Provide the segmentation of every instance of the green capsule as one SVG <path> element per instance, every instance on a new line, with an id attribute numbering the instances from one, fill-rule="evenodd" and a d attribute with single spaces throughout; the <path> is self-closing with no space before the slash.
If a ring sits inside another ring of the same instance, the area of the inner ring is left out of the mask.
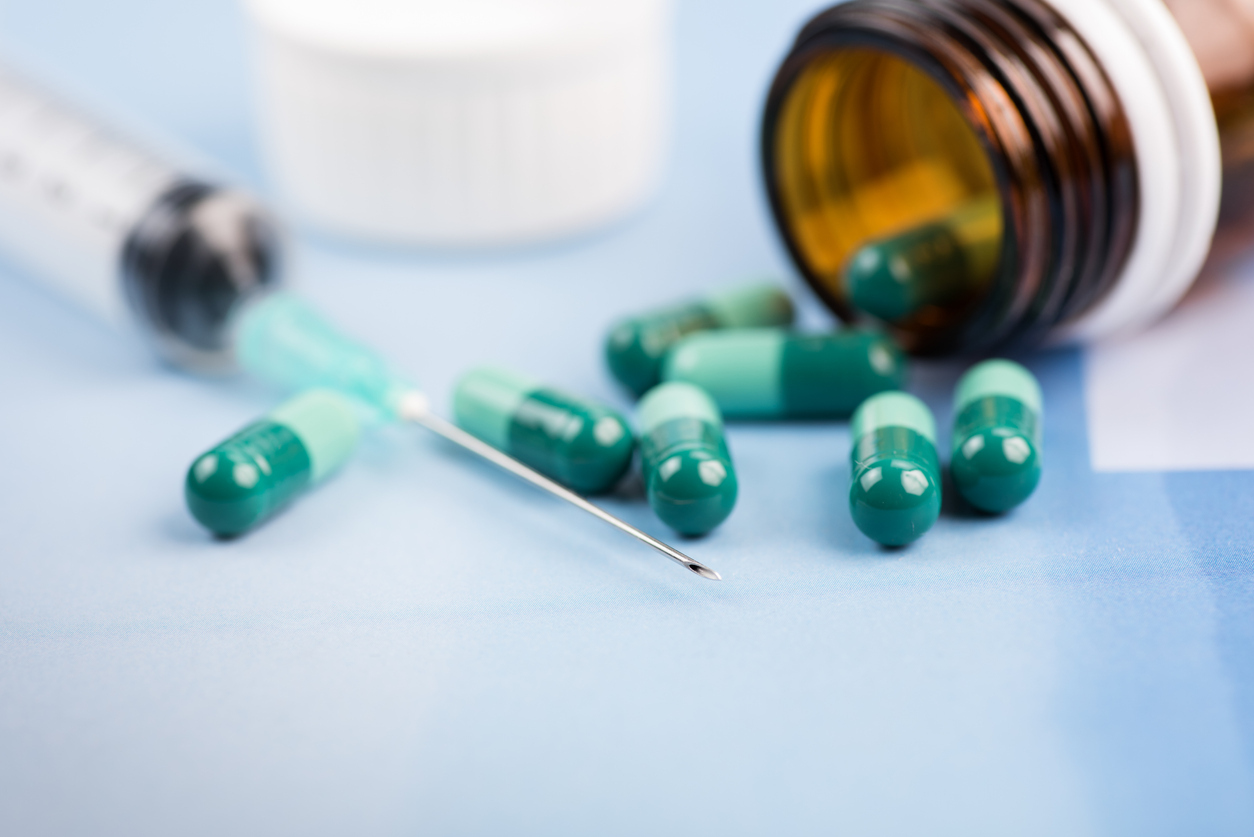
<path id="1" fill-rule="evenodd" d="M 853 307 L 889 322 L 901 321 L 927 305 L 943 305 L 990 280 L 1000 255 L 1002 230 L 1000 206 L 995 197 L 973 202 L 943 220 L 925 224 L 864 245 L 852 255 L 846 267 L 844 277 L 846 290 Z"/>
<path id="2" fill-rule="evenodd" d="M 598 493 L 611 489 L 630 466 L 635 444 L 631 428 L 619 412 L 597 403 L 547 387 L 535 380 L 500 368 L 478 368 L 460 377 L 454 391 L 454 416 L 459 427 L 572 489 L 582 493 Z"/>
<path id="3" fill-rule="evenodd" d="M 972 505 L 987 512 L 1004 512 L 1023 502 L 1036 488 L 1041 476 L 1042 398 L 1040 387 L 1032 374 L 1019 364 L 1005 360 L 988 360 L 973 367 L 959 381 L 955 396 L 955 420 L 952 441 L 951 473 L 957 490 Z"/>
<path id="4" fill-rule="evenodd" d="M 940 468 L 935 445 L 935 423 L 931 412 L 922 401 L 904 392 L 885 392 L 871 397 L 856 410 L 851 421 L 851 435 L 854 441 L 851 459 L 852 482 L 849 503 L 852 516 L 859 529 L 871 539 L 888 546 L 905 545 L 923 535 L 936 522 L 941 506 Z"/>
<path id="5" fill-rule="evenodd" d="M 864 399 L 878 392 L 899 388 L 903 384 L 906 366 L 904 356 L 890 337 L 858 328 L 828 334 L 806 335 L 783 329 L 732 329 L 696 334 L 681 339 L 668 354 L 663 367 L 663 380 L 689 382 L 706 390 L 727 418 L 762 418 L 848 416 Z"/>
<path id="6" fill-rule="evenodd" d="M 742 328 L 791 324 L 794 314 L 792 302 L 784 291 L 772 284 L 759 284 L 739 288 L 621 320 L 610 330 L 605 349 L 607 362 L 614 377 L 639 397 L 660 381 L 662 361 L 669 348 L 682 337 L 693 332 L 725 328 Z"/>
<path id="7" fill-rule="evenodd" d="M 640 403 L 642 469 L 650 506 L 665 523 L 684 535 L 704 535 L 725 520 L 734 507 L 738 490 L 737 478 L 723 434 L 722 420 L 717 405 L 702 389 L 687 383 L 671 382 L 662 384 L 648 392 Z"/>
<path id="8" fill-rule="evenodd" d="M 354 452 L 359 436 L 359 422 L 351 400 L 333 391 L 316 389 L 302 393 L 194 460 L 185 479 L 185 500 L 192 515 L 205 527 L 219 536 L 237 536 L 267 519 L 288 503 L 335 471 Z"/>

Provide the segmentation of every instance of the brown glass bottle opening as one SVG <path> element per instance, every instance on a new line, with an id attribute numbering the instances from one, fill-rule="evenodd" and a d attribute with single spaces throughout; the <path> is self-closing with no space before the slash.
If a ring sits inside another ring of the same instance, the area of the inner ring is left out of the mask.
<path id="1" fill-rule="evenodd" d="M 921 353 L 986 350 L 1003 343 L 1038 341 L 1049 329 L 1088 310 L 1112 285 L 1131 245 L 1137 214 L 1136 168 L 1127 121 L 1107 78 L 1079 37 L 1050 8 L 1033 0 L 994 3 L 989 0 L 854 0 L 821 13 L 804 28 L 777 75 L 768 98 L 762 130 L 763 171 L 775 219 L 795 262 L 816 293 L 844 320 L 858 319 L 847 281 L 852 261 L 878 243 L 888 247 L 938 223 L 953 231 L 967 258 L 963 281 L 887 324 L 909 350 Z"/>

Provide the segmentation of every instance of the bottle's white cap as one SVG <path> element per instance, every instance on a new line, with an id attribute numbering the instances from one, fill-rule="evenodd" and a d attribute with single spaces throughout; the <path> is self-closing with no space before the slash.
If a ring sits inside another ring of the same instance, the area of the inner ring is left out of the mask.
<path id="1" fill-rule="evenodd" d="M 1119 97 L 1129 122 L 1137 164 L 1139 199 L 1136 237 L 1114 287 L 1076 321 L 1063 324 L 1055 336 L 1057 342 L 1087 342 L 1131 333 L 1149 325 L 1173 307 L 1191 286 L 1205 259 L 1218 218 L 1222 169 L 1218 132 L 1205 80 L 1185 37 L 1161 0 L 1048 0 L 1074 28 L 1097 57 Z"/>
<path id="2" fill-rule="evenodd" d="M 669 135 L 671 0 L 245 0 L 253 22 L 262 143 L 276 184 L 297 215 L 333 233 L 391 242 L 466 245 L 531 241 L 589 229 L 632 210 L 650 195 L 660 175 Z"/>

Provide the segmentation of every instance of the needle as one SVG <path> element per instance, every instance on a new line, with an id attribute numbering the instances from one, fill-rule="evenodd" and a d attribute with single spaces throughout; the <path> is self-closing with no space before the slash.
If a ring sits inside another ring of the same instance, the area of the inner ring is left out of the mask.
<path id="1" fill-rule="evenodd" d="M 419 392 L 410 392 L 400 399 L 398 412 L 401 418 L 420 425 L 527 481 L 572 504 L 641 541 L 702 577 L 711 580 L 722 580 L 718 573 L 663 542 L 612 515 L 566 488 L 431 412 L 426 397 Z"/>

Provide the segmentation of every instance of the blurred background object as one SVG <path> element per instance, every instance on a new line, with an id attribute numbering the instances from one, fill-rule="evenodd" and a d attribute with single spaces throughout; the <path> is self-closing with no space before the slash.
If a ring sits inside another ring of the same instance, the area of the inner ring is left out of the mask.
<path id="1" fill-rule="evenodd" d="M 561 236 L 593 228 L 634 210 L 655 192 L 666 154 L 671 86 L 671 10 L 669 0 L 464 0 L 454 3 L 431 0 L 245 0 L 253 22 L 258 120 L 266 159 L 279 188 L 297 214 L 325 231 L 344 236 L 406 244 L 467 245 L 514 243 Z"/>
<path id="2" fill-rule="evenodd" d="M 68 100 L 0 59 L 0 251 L 26 268 L 32 278 L 114 326 L 136 325 L 163 358 L 177 366 L 209 373 L 231 369 L 230 322 L 243 303 L 279 283 L 280 246 L 274 221 L 250 197 L 202 172 L 209 167 L 179 159 L 183 155 L 131 135 L 127 126 L 93 113 L 90 106 Z"/>

